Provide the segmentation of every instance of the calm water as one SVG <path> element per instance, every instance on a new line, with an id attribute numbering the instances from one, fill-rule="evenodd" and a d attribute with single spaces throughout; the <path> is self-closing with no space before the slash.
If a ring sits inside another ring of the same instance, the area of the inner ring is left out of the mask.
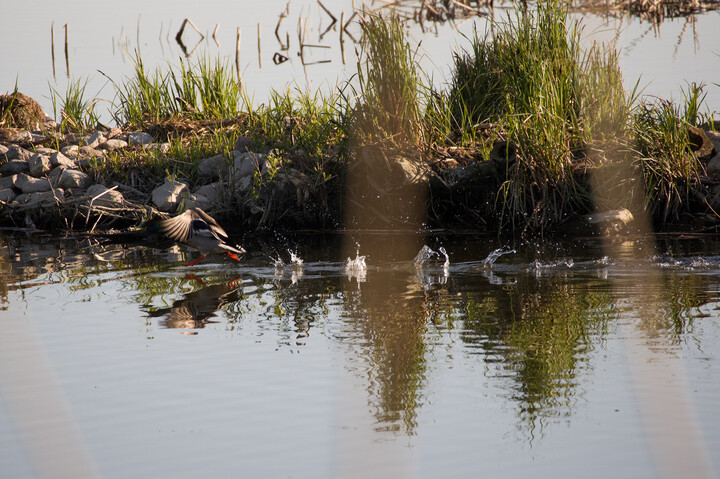
<path id="1" fill-rule="evenodd" d="M 147 68 L 164 67 L 169 63 L 177 67 L 185 54 L 174 38 L 185 18 L 194 22 L 204 39 L 188 25 L 182 37 L 191 62 L 204 55 L 235 64 L 238 28 L 241 42 L 238 60 L 244 84 L 254 99 L 254 107 L 267 100 L 272 89 L 296 88 L 327 93 L 356 73 L 356 41 L 360 33 L 353 7 L 362 3 L 354 0 L 327 1 L 323 3 L 338 22 L 334 24 L 316 0 L 264 0 L 260 8 L 255 1 L 207 0 L 201 3 L 189 0 L 158 1 L 124 0 L 122 5 L 98 8 L 96 1 L 78 0 L 61 2 L 41 0 L 37 2 L 11 2 L 4 6 L 4 15 L 10 19 L 0 31 L 0 93 L 12 90 L 17 82 L 20 90 L 38 100 L 48 114 L 53 115 L 51 88 L 63 96 L 69 82 L 87 81 L 86 99 L 98 98 L 97 110 L 108 123 L 116 91 L 108 78 L 120 84 L 133 73 L 134 57 L 139 54 Z M 678 100 L 682 98 L 682 90 L 689 82 L 706 83 L 707 105 L 711 110 L 720 110 L 720 89 L 717 85 L 717 46 L 720 41 L 720 14 L 712 13 L 665 21 L 658 26 L 632 18 L 611 19 L 604 16 L 575 14 L 583 22 L 588 43 L 617 41 L 626 89 L 631 90 L 638 81 L 643 93 Z M 454 52 L 469 48 L 467 38 L 476 29 L 483 33 L 488 25 L 487 17 L 474 17 L 453 22 L 408 24 L 410 36 L 419 42 L 418 59 L 423 70 L 440 87 L 449 80 Z M 496 2 L 495 18 L 506 19 L 510 2 Z M 370 10 L 387 9 L 389 1 L 365 2 Z M 411 12 L 408 6 L 421 5 L 420 1 L 400 1 L 402 12 Z M 342 36 L 337 23 L 351 20 Z M 278 53 L 288 60 L 278 64 L 272 60 Z M 66 24 L 68 40 L 67 64 L 64 49 Z M 301 39 L 308 47 L 300 49 Z"/>
<path id="2" fill-rule="evenodd" d="M 181 248 L 162 249 L 14 233 L 0 238 L 0 465 L 4 477 L 275 477 L 317 478 L 356 477 L 704 477 L 714 477 L 720 467 L 720 414 L 717 409 L 720 381 L 720 241 L 664 240 L 653 253 L 642 241 L 619 242 L 606 248 L 597 240 L 510 244 L 470 235 L 357 234 L 311 235 L 243 243 L 252 252 L 239 264 L 215 256 L 193 268 L 182 266 L 198 254 Z"/>

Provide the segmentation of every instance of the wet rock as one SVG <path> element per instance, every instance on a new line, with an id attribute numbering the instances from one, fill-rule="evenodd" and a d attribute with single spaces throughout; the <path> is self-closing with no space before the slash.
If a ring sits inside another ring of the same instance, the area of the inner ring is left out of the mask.
<path id="1" fill-rule="evenodd" d="M 201 175 L 212 178 L 218 178 L 225 175 L 228 170 L 228 164 L 223 154 L 219 154 L 214 156 L 202 159 L 198 163 L 198 169 Z"/>
<path id="2" fill-rule="evenodd" d="M 8 203 L 14 200 L 17 196 L 13 189 L 11 188 L 0 188 L 0 202 Z"/>
<path id="3" fill-rule="evenodd" d="M 126 141 L 119 139 L 109 139 L 99 145 L 98 148 L 105 150 L 112 150 L 121 149 L 127 147 L 128 143 Z"/>
<path id="4" fill-rule="evenodd" d="M 244 152 L 249 152 L 250 150 L 251 140 L 247 137 L 243 136 L 239 136 L 235 143 L 233 150 L 243 153 Z"/>
<path id="5" fill-rule="evenodd" d="M 153 137 L 149 134 L 144 132 L 138 131 L 140 132 L 133 132 L 129 133 L 128 138 L 128 143 L 131 145 L 138 145 L 143 146 L 149 144 L 153 142 Z"/>
<path id="6" fill-rule="evenodd" d="M 76 163 L 61 152 L 56 152 L 50 155 L 50 162 L 53 167 L 61 166 L 69 168 L 76 168 Z"/>
<path id="7" fill-rule="evenodd" d="M 268 171 L 267 159 L 264 155 L 256 153 L 233 151 L 233 166 L 230 172 L 231 177 L 236 180 L 252 175 L 256 172 L 263 174 Z"/>
<path id="8" fill-rule="evenodd" d="M 167 212 L 175 212 L 182 200 L 188 196 L 189 190 L 188 185 L 184 183 L 166 179 L 164 183 L 153 191 L 151 195 L 153 202 L 160 211 Z"/>
<path id="9" fill-rule="evenodd" d="M 10 176 L 15 174 L 27 172 L 29 171 L 29 166 L 28 162 L 24 160 L 11 160 L 4 164 L 0 166 L 0 175 L 6 176 Z"/>
<path id="10" fill-rule="evenodd" d="M 100 144 L 105 143 L 106 137 L 100 132 L 95 132 L 84 139 L 85 145 L 93 148 L 97 148 Z"/>
<path id="11" fill-rule="evenodd" d="M 78 170 L 70 169 L 65 169 L 62 173 L 58 181 L 58 186 L 61 188 L 86 188 L 90 186 L 91 182 L 89 175 Z"/>
<path id="12" fill-rule="evenodd" d="M 38 153 L 32 155 L 28 162 L 29 168 L 29 173 L 36 178 L 42 176 L 47 173 L 52 169 L 52 165 L 49 156 Z"/>
<path id="13" fill-rule="evenodd" d="M 118 188 L 112 189 L 100 184 L 94 184 L 88 188 L 86 194 L 89 200 L 92 201 L 92 205 L 111 207 L 115 207 L 119 206 L 123 203 L 124 198 L 121 192 L 116 189 Z"/>
<path id="14" fill-rule="evenodd" d="M 5 154 L 8 160 L 15 160 L 15 159 L 24 161 L 28 161 L 33 154 L 32 152 L 27 150 L 23 148 L 18 145 L 11 145 L 8 150 Z"/>
<path id="15" fill-rule="evenodd" d="M 33 193 L 49 191 L 52 189 L 50 181 L 46 178 L 40 178 L 28 177 L 22 184 L 21 189 L 22 193 Z"/>
<path id="16" fill-rule="evenodd" d="M 63 154 L 69 158 L 76 159 L 79 155 L 79 146 L 77 145 L 68 145 L 60 149 Z"/>

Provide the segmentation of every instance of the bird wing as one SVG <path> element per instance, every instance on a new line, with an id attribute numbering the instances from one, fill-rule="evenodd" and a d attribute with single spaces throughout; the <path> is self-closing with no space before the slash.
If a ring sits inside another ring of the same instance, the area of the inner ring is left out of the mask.
<path id="1" fill-rule="evenodd" d="M 193 211 L 197 218 L 202 220 L 207 226 L 214 235 L 220 240 L 224 242 L 229 241 L 229 237 L 223 228 L 219 225 L 215 219 L 201 209 L 199 208 L 194 208 Z"/>
<path id="2" fill-rule="evenodd" d="M 172 240 L 177 242 L 186 243 L 192 234 L 191 230 L 193 219 L 187 211 L 184 214 L 171 218 L 163 220 L 159 222 L 159 232 L 166 236 Z"/>

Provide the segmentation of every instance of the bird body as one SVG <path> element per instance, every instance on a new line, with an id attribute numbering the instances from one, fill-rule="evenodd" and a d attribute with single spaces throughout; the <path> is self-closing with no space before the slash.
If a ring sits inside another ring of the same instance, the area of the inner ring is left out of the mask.
<path id="1" fill-rule="evenodd" d="M 229 237 L 223 228 L 209 215 L 200 208 L 192 208 L 179 215 L 172 218 L 161 220 L 156 224 L 157 231 L 170 239 L 187 245 L 198 250 L 202 254 L 201 258 L 187 265 L 192 266 L 203 260 L 208 253 L 224 252 L 232 258 L 239 261 L 238 255 L 246 252 L 241 246 L 229 244 Z"/>

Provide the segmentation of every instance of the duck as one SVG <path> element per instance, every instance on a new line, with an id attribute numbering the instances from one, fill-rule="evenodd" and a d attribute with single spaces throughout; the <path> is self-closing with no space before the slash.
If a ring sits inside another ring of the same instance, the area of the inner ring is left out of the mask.
<path id="1" fill-rule="evenodd" d="M 193 266 L 204 260 L 209 253 L 226 253 L 228 257 L 240 262 L 238 255 L 247 252 L 241 246 L 228 243 L 230 239 L 228 235 L 215 219 L 200 208 L 188 208 L 184 213 L 171 218 L 157 221 L 153 226 L 153 230 L 172 240 L 189 246 L 199 251 L 202 256 L 198 259 L 184 266 Z"/>

